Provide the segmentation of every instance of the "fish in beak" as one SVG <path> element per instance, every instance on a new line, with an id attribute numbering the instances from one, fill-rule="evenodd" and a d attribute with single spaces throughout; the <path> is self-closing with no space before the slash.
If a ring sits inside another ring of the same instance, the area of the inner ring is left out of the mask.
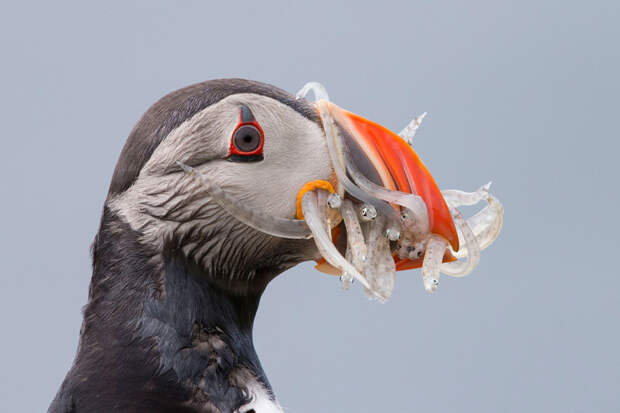
<path id="1" fill-rule="evenodd" d="M 385 127 L 356 114 L 345 110 L 330 102 L 318 104 L 325 104 L 345 138 L 344 142 L 346 148 L 354 157 L 353 162 L 358 162 L 360 170 L 372 181 L 376 184 L 384 187 L 389 190 L 418 195 L 422 198 L 427 208 L 430 232 L 438 235 L 447 240 L 456 252 L 459 248 L 459 241 L 456 229 L 449 208 L 440 191 L 432 175 L 412 147 L 402 138 Z"/>

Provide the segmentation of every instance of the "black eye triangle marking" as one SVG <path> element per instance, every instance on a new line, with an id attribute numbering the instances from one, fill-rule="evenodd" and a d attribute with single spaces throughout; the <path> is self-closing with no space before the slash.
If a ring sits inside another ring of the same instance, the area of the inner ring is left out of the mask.
<path id="1" fill-rule="evenodd" d="M 253 114 L 250 109 L 246 106 L 245 105 L 241 105 L 240 112 L 241 123 L 252 123 L 256 120 Z"/>

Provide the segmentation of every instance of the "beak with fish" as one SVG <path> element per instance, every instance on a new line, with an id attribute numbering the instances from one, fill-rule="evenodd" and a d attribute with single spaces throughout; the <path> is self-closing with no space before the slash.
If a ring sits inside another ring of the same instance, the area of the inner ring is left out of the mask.
<path id="1" fill-rule="evenodd" d="M 219 186 L 187 165 L 177 162 L 184 171 L 198 179 L 217 203 L 230 214 L 254 229 L 276 237 L 298 239 L 313 238 L 321 256 L 316 267 L 319 271 L 340 276 L 343 288 L 348 289 L 355 279 L 360 283 L 368 296 L 383 302 L 389 298 L 393 290 L 397 271 L 421 268 L 424 289 L 429 292 L 436 291 L 441 273 L 455 277 L 462 277 L 471 273 L 479 262 L 481 251 L 489 247 L 498 236 L 503 223 L 503 206 L 489 191 L 490 183 L 473 192 L 439 189 L 432 175 L 411 146 L 413 138 L 425 114 L 413 119 L 399 135 L 376 123 L 341 108 L 329 101 L 325 88 L 317 82 L 309 82 L 297 93 L 297 99 L 305 99 L 309 92 L 314 92 L 314 105 L 320 117 L 333 170 L 332 179 L 311 181 L 301 187 L 297 197 L 297 219 L 273 216 L 268 213 L 246 208 Z M 466 219 L 457 207 L 487 203 L 480 211 Z"/>

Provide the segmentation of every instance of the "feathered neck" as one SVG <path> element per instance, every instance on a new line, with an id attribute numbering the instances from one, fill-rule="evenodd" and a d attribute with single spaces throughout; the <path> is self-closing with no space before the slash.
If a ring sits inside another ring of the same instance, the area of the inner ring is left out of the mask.
<path id="1" fill-rule="evenodd" d="M 103 215 L 101 227 L 93 245 L 93 272 L 78 351 L 74 364 L 50 409 L 54 411 L 73 406 L 79 411 L 119 411 L 136 409 L 217 412 L 233 411 L 248 403 L 258 389 L 272 398 L 271 389 L 260 364 L 252 342 L 252 329 L 262 290 L 249 294 L 236 295 L 213 280 L 225 279 L 206 274 L 185 259 L 179 249 L 162 252 L 151 251 L 139 242 L 139 235 L 106 208 Z"/>

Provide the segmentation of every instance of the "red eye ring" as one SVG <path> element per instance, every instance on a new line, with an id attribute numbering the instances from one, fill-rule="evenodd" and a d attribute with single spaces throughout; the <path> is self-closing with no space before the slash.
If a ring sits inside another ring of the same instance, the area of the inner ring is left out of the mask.
<path id="1" fill-rule="evenodd" d="M 229 159 L 239 161 L 262 160 L 264 141 L 264 134 L 261 127 L 254 117 L 249 108 L 241 106 L 239 122 L 232 134 L 229 153 Z"/>

